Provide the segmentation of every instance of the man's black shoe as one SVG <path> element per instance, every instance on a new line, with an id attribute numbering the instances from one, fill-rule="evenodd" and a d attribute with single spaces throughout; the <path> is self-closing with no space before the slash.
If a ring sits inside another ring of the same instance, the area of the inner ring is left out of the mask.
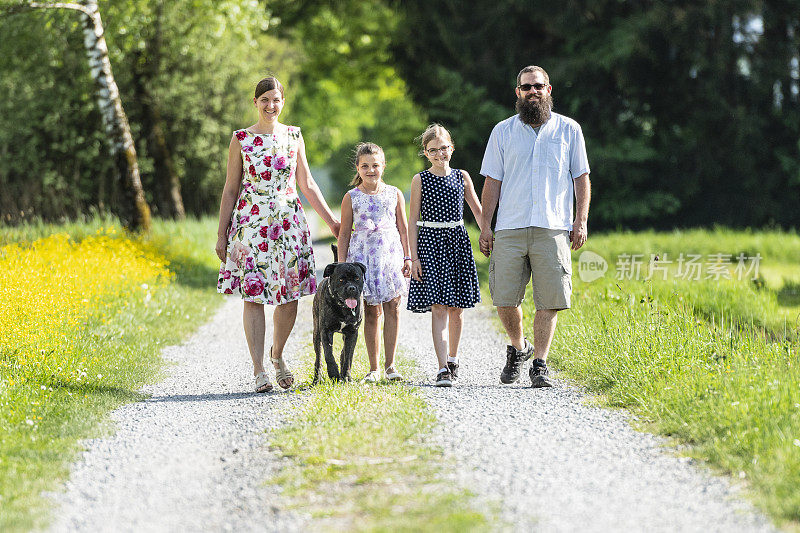
<path id="1" fill-rule="evenodd" d="M 438 373 L 436 381 L 434 386 L 441 387 L 448 387 L 452 386 L 451 375 L 449 370 L 443 370 Z"/>
<path id="2" fill-rule="evenodd" d="M 534 354 L 533 346 L 525 339 L 525 347 L 522 351 L 515 349 L 511 344 L 507 348 L 507 362 L 501 373 L 500 380 L 503 384 L 508 384 L 516 382 L 520 376 L 522 364 Z"/>
<path id="3" fill-rule="evenodd" d="M 451 379 L 454 380 L 458 378 L 458 374 L 459 364 L 454 362 L 447 362 L 447 367 L 450 372 L 451 376 Z"/>
<path id="4" fill-rule="evenodd" d="M 552 382 L 548 376 L 549 374 L 548 368 L 545 361 L 537 358 L 533 360 L 529 373 L 531 381 L 531 387 L 536 388 L 551 387 L 553 386 Z"/>

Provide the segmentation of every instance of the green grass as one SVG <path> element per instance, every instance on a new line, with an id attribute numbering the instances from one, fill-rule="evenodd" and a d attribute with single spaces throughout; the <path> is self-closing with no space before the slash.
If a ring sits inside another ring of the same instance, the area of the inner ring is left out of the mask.
<path id="1" fill-rule="evenodd" d="M 214 291 L 218 264 L 213 251 L 216 222 L 210 219 L 178 222 L 155 221 L 151 239 L 161 253 L 169 259 L 177 278 L 165 287 L 154 291 L 149 302 L 124 298 L 108 301 L 79 333 L 78 343 L 81 353 L 92 353 L 84 369 L 86 376 L 80 385 L 61 383 L 43 374 L 26 382 L 25 387 L 12 388 L 12 396 L 0 394 L 0 420 L 16 420 L 6 414 L 13 408 L 17 413 L 36 413 L 23 417 L 23 421 L 3 428 L 0 442 L 0 531 L 25 531 L 46 526 L 50 504 L 41 495 L 42 491 L 56 490 L 68 474 L 68 467 L 78 449 L 78 440 L 105 434 L 109 429 L 104 422 L 108 412 L 122 404 L 140 399 L 137 390 L 144 384 L 156 380 L 164 365 L 159 353 L 163 347 L 178 342 L 206 320 L 221 301 Z M 94 220 L 84 224 L 73 224 L 68 227 L 42 224 L 17 228 L 0 228 L 0 243 L 25 242 L 58 231 L 68 231 L 75 240 L 94 233 L 101 227 L 118 226 L 114 221 Z M 36 420 L 30 426 L 25 420 Z"/>
<path id="2" fill-rule="evenodd" d="M 575 268 L 581 252 L 588 250 L 599 254 L 609 263 L 609 269 L 605 277 L 606 282 L 614 278 L 618 258 L 623 254 L 641 254 L 646 264 L 652 254 L 656 254 L 663 260 L 673 261 L 667 281 L 655 279 L 650 290 L 663 301 L 671 294 L 689 304 L 696 313 L 708 318 L 714 317 L 717 322 L 724 316 L 743 324 L 753 324 L 780 335 L 785 331 L 796 338 L 800 331 L 800 250 L 800 236 L 796 233 L 777 231 L 737 231 L 720 228 L 709 230 L 676 231 L 669 233 L 644 232 L 636 233 L 617 233 L 591 237 L 586 246 L 572 256 Z M 738 280 L 735 272 L 731 271 L 732 280 L 688 280 L 676 279 L 677 260 L 681 254 L 701 255 L 700 263 L 705 263 L 715 254 L 726 254 L 730 256 L 731 266 L 735 267 L 737 255 L 743 254 L 747 257 L 761 256 L 757 279 L 752 281 L 754 270 Z"/>
<path id="3" fill-rule="evenodd" d="M 119 220 L 108 215 L 98 215 L 79 220 L 62 223 L 54 223 L 44 222 L 39 220 L 16 226 L 0 226 L 0 246 L 7 244 L 28 242 L 57 233 L 67 233 L 77 240 L 94 234 L 102 228 L 114 227 L 120 228 Z M 154 219 L 156 228 L 164 228 L 165 223 Z"/>
<path id="4" fill-rule="evenodd" d="M 696 314 L 692 306 L 661 300 L 645 287 L 627 287 L 627 294 L 608 286 L 576 287 L 576 299 L 571 310 L 561 314 L 550 357 L 555 366 L 593 391 L 601 393 L 610 405 L 633 408 L 650 429 L 671 436 L 691 446 L 689 453 L 738 478 L 747 480 L 754 491 L 756 501 L 774 517 L 783 520 L 798 520 L 800 516 L 800 494 L 795 489 L 800 483 L 800 372 L 797 343 L 788 340 L 774 341 L 750 328 L 722 326 L 721 317 L 711 315 L 712 322 Z M 525 303 L 525 317 L 533 317 L 532 305 Z"/>
<path id="5" fill-rule="evenodd" d="M 577 269 L 580 252 L 573 254 L 573 309 L 561 313 L 549 359 L 562 377 L 572 379 L 592 390 L 608 405 L 633 409 L 646 429 L 673 437 L 689 455 L 706 460 L 710 466 L 747 483 L 754 502 L 780 523 L 795 528 L 800 518 L 800 361 L 799 333 L 800 239 L 793 233 L 734 231 L 717 228 L 711 231 L 623 233 L 591 236 L 585 249 L 601 254 L 609 263 L 609 270 L 603 278 L 587 283 L 580 282 Z M 675 259 L 680 254 L 740 253 L 762 256 L 760 280 L 617 280 L 614 275 L 616 257 L 623 253 L 668 255 Z M 534 312 L 530 291 L 523 305 L 526 331 L 531 332 Z M 486 260 L 477 254 L 482 281 L 486 282 Z"/>
<path id="6" fill-rule="evenodd" d="M 396 531 L 482 531 L 489 527 L 485 516 L 473 508 L 469 492 L 451 487 L 443 477 L 447 464 L 440 450 L 429 439 L 435 419 L 415 388 L 399 383 L 362 384 L 358 383 L 333 384 L 326 380 L 317 387 L 302 387 L 302 395 L 290 425 L 273 434 L 273 446 L 292 461 L 277 480 L 284 488 L 284 493 L 295 506 L 323 521 L 315 526 L 319 530 Z M 369 368 L 357 356 L 352 374 L 360 378 Z M 305 376 L 312 375 L 313 353 L 306 353 Z M 399 371 L 408 376 L 414 371 L 400 358 Z M 361 340 L 356 354 L 366 353 Z"/>

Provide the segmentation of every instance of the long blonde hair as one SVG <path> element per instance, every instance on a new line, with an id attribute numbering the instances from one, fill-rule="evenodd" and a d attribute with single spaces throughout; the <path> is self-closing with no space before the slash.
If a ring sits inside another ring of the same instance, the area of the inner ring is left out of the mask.
<path id="1" fill-rule="evenodd" d="M 367 155 L 381 155 L 384 159 L 385 163 L 385 155 L 383 149 L 375 143 L 367 142 L 362 142 L 357 145 L 355 149 L 355 161 L 356 173 L 354 177 L 350 182 L 350 186 L 359 186 L 363 181 L 358 172 L 358 167 L 361 157 Z"/>

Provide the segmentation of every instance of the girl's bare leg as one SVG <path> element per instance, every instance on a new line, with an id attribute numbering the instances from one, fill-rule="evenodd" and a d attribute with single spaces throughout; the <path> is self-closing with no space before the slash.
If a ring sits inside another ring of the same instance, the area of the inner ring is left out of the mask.
<path id="1" fill-rule="evenodd" d="M 379 336 L 379 329 L 381 313 L 381 305 L 368 305 L 364 304 L 364 336 L 370 367 L 370 371 L 378 371 Z"/>
<path id="2" fill-rule="evenodd" d="M 398 339 L 400 304 L 400 295 L 395 298 L 382 304 L 384 315 L 384 326 L 383 330 L 385 359 L 385 369 L 393 366 Z"/>
<path id="3" fill-rule="evenodd" d="M 458 349 L 462 332 L 463 324 L 463 308 L 449 307 L 447 309 L 449 321 L 448 325 L 449 341 L 449 346 L 448 355 L 452 358 L 456 358 L 458 354 Z"/>
<path id="4" fill-rule="evenodd" d="M 448 341 L 445 334 L 447 329 L 448 315 L 448 309 L 445 305 L 433 304 L 431 310 L 432 316 L 431 325 L 434 348 L 438 362 L 438 369 L 447 367 Z"/>

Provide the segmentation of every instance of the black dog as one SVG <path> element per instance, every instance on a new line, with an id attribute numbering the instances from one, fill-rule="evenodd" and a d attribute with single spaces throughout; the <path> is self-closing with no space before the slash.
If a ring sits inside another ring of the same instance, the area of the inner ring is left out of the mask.
<path id="1" fill-rule="evenodd" d="M 313 383 L 318 383 L 321 363 L 321 350 L 323 350 L 328 374 L 331 380 L 349 380 L 351 366 L 363 309 L 362 295 L 366 266 L 361 263 L 336 262 L 326 266 L 323 279 L 317 288 L 313 303 L 313 341 L 316 356 Z M 338 367 L 332 352 L 333 336 L 335 332 L 343 333 L 344 344 L 341 354 L 341 371 Z M 332 245 L 335 260 L 337 257 L 336 245 Z"/>

